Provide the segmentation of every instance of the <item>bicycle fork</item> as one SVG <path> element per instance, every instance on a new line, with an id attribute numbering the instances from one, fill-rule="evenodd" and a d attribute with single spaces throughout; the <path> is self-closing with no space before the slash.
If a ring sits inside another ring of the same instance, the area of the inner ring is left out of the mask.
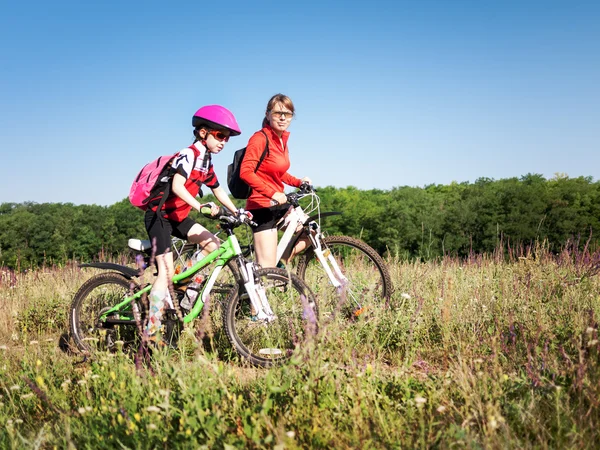
<path id="1" fill-rule="evenodd" d="M 265 289 L 262 283 L 256 283 L 255 276 L 255 266 L 254 262 L 250 262 L 242 263 L 240 260 L 240 267 L 245 289 L 250 301 L 254 314 L 253 316 L 259 321 L 271 322 L 275 320 L 276 316 L 273 312 L 268 301 Z"/>
<path id="2" fill-rule="evenodd" d="M 331 252 L 330 249 L 323 249 L 322 242 L 320 238 L 321 234 L 315 231 L 309 234 L 310 239 L 313 246 L 313 250 L 317 258 L 334 287 L 339 290 L 347 286 L 349 282 L 345 275 L 342 272 Z"/>

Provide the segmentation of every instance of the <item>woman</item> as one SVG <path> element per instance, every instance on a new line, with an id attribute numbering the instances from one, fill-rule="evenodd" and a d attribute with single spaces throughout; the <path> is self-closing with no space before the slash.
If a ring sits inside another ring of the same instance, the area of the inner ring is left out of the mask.
<path id="1" fill-rule="evenodd" d="M 255 133 L 249 140 L 244 158 L 240 168 L 240 178 L 252 188 L 252 192 L 247 201 L 245 209 L 251 212 L 257 225 L 253 230 L 257 262 L 263 267 L 274 267 L 278 264 L 276 260 L 277 248 L 277 224 L 287 211 L 289 207 L 284 190 L 284 183 L 290 186 L 299 187 L 303 182 L 312 183 L 308 176 L 300 179 L 293 176 L 287 172 L 290 167 L 289 153 L 287 144 L 290 134 L 287 130 L 295 113 L 295 109 L 292 100 L 283 94 L 276 94 L 268 102 L 261 130 Z M 268 153 L 257 171 L 256 167 L 268 143 Z"/>
<path id="2" fill-rule="evenodd" d="M 176 154 L 171 164 L 166 167 L 165 174 L 167 180 L 160 188 L 153 191 L 153 198 L 149 201 L 145 219 L 145 225 L 150 239 L 155 247 L 155 256 L 158 269 L 158 274 L 150 293 L 150 304 L 148 322 L 146 329 L 148 340 L 156 343 L 162 329 L 162 316 L 167 303 L 173 307 L 169 292 L 169 283 L 174 271 L 173 255 L 170 250 L 172 235 L 201 245 L 205 254 L 218 249 L 218 239 L 204 227 L 187 216 L 193 208 L 199 211 L 203 205 L 196 198 L 203 183 L 210 188 L 217 200 L 233 213 L 238 211 L 225 191 L 220 186 L 212 165 L 211 156 L 220 152 L 231 136 L 238 136 L 241 132 L 234 116 L 228 109 L 218 105 L 211 105 L 200 108 L 194 115 L 192 121 L 195 139 L 194 143 Z M 211 208 L 213 215 L 218 213 L 219 207 L 211 202 Z M 163 198 L 165 190 L 169 190 L 165 201 Z"/>

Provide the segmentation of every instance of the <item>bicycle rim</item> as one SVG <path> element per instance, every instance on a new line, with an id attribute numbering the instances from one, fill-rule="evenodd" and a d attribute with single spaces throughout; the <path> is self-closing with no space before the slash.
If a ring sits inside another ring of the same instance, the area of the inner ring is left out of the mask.
<path id="1" fill-rule="evenodd" d="M 247 294 L 240 295 L 237 290 L 232 290 L 226 304 L 226 311 L 224 324 L 229 340 L 239 354 L 255 365 L 268 367 L 289 359 L 295 350 L 303 345 L 309 337 L 317 332 L 317 307 L 310 290 L 300 279 L 293 275 L 290 280 L 287 272 L 281 269 L 271 268 L 257 271 L 257 282 L 264 286 L 269 303 L 276 317 L 272 322 L 257 320 Z"/>
<path id="2" fill-rule="evenodd" d="M 107 324 L 99 319 L 102 314 L 121 301 L 130 294 L 133 286 L 131 281 L 116 273 L 102 273 L 89 279 L 83 284 L 74 297 L 70 313 L 70 322 L 71 334 L 76 345 L 81 351 L 88 352 L 95 350 L 106 351 L 112 351 L 121 346 L 126 349 L 137 342 L 139 334 L 132 307 L 118 314 L 113 314 L 108 318 L 130 321 L 126 324 Z"/>
<path id="3" fill-rule="evenodd" d="M 391 278 L 383 261 L 376 251 L 361 240 L 345 236 L 330 236 L 323 239 L 323 248 L 330 252 L 348 282 L 339 288 L 333 286 L 323 267 L 317 258 L 313 250 L 309 249 L 300 261 L 297 268 L 297 275 L 305 281 L 313 290 L 318 299 L 321 316 L 326 320 L 356 318 L 368 312 L 371 307 L 379 307 L 384 304 L 391 294 L 392 288 Z"/>

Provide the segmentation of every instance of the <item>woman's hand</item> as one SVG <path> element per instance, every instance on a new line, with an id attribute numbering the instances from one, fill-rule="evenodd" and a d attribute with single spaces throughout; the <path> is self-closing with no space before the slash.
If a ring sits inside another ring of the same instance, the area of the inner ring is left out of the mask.
<path id="1" fill-rule="evenodd" d="M 276 192 L 272 197 L 272 202 L 273 202 L 277 205 L 282 205 L 286 203 L 287 201 L 287 196 L 282 192 Z"/>

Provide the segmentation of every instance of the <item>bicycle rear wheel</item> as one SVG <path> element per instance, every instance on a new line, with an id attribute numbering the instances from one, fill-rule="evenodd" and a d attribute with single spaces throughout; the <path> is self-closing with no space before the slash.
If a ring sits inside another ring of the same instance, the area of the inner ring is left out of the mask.
<path id="1" fill-rule="evenodd" d="M 333 287 L 323 267 L 317 258 L 312 247 L 307 249 L 305 253 L 301 256 L 295 273 L 310 286 L 319 300 L 319 307 L 322 317 L 328 320 L 332 320 L 336 317 L 350 318 L 359 316 L 373 306 L 381 305 L 390 297 L 393 289 L 390 275 L 382 258 L 374 249 L 364 242 L 358 239 L 346 236 L 329 236 L 322 239 L 323 249 L 331 252 L 341 271 L 348 280 L 348 284 L 337 289 Z"/>
<path id="2" fill-rule="evenodd" d="M 117 342 L 121 341 L 124 347 L 129 346 L 138 340 L 139 334 L 133 312 L 133 303 L 129 310 L 107 317 L 114 323 L 109 323 L 100 320 L 101 315 L 106 311 L 120 302 L 138 288 L 136 284 L 122 275 L 112 272 L 97 274 L 86 281 L 75 294 L 70 311 L 70 325 L 71 335 L 78 349 L 83 352 L 89 352 L 95 349 L 103 351 L 110 351 L 115 350 Z"/>
<path id="3" fill-rule="evenodd" d="M 255 319 L 247 293 L 232 289 L 225 305 L 224 327 L 231 343 L 239 354 L 250 361 L 253 365 L 268 367 L 289 359 L 296 348 L 300 346 L 317 331 L 317 306 L 311 291 L 302 280 L 291 273 L 291 278 L 285 270 L 274 268 L 269 268 L 256 271 L 256 284 L 260 283 L 264 286 L 268 301 L 276 317 L 274 321 L 268 322 Z"/>

